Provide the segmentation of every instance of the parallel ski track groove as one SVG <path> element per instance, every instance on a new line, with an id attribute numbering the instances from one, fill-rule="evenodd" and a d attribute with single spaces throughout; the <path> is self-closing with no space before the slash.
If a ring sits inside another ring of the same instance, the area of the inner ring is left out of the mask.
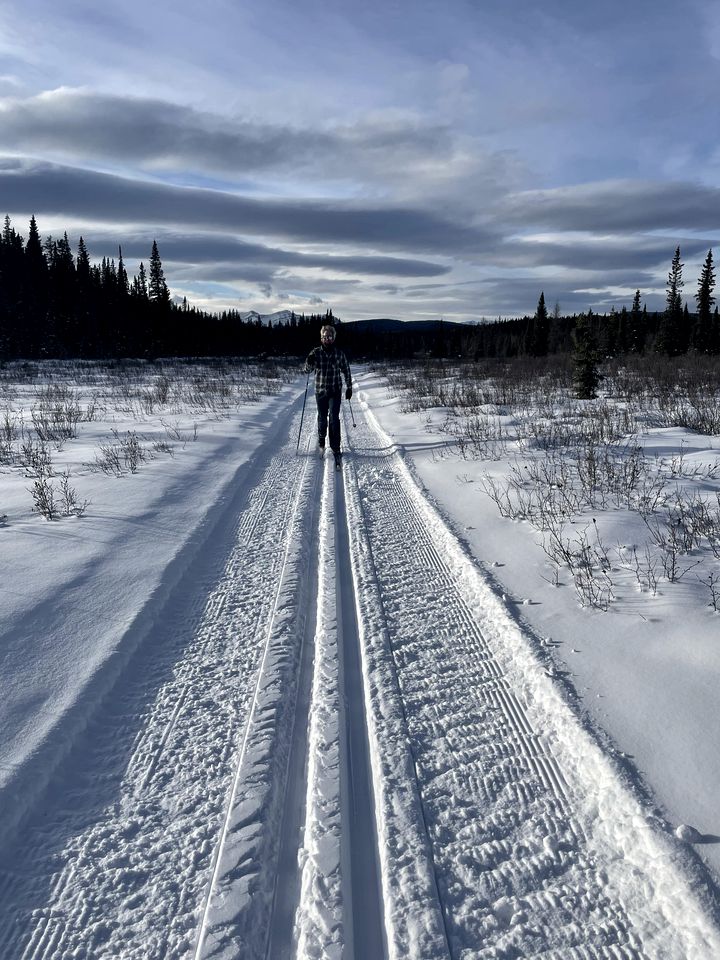
<path id="1" fill-rule="evenodd" d="M 207 596 L 200 592 L 159 629 L 163 642 L 154 640 L 140 648 L 117 684 L 117 698 L 106 698 L 82 738 L 82 755 L 71 755 L 77 781 L 64 783 L 61 769 L 48 790 L 66 798 L 46 824 L 30 815 L 12 860 L 14 868 L 0 871 L 1 904 L 0 955 L 25 960 L 59 960 L 82 955 L 97 960 L 169 960 L 188 955 L 201 895 L 200 880 L 210 872 L 208 841 L 219 815 L 218 801 L 227 794 L 228 774 L 240 728 L 249 715 L 248 682 L 256 682 L 261 641 L 266 637 L 273 590 L 279 579 L 299 477 L 294 453 L 289 445 L 256 470 L 257 484 L 247 492 L 235 522 L 234 541 L 216 584 L 207 579 Z M 125 864 L 111 855 L 114 833 L 128 829 L 137 831 L 138 849 Z M 123 917 L 106 916 L 106 898 L 117 899 L 117 884 L 127 889 Z M 105 795 L 105 809 L 92 808 L 93 794 Z M 263 578 L 243 576 L 245 568 L 265 570 Z M 191 819 L 183 828 L 184 808 Z M 153 883 L 156 868 L 163 879 Z"/>
<path id="2" fill-rule="evenodd" d="M 531 909 L 546 888 L 555 899 L 569 884 L 585 883 L 580 923 L 571 915 L 555 929 L 545 929 L 545 952 L 554 944 L 559 956 L 586 955 L 589 960 L 642 957 L 640 946 L 621 905 L 608 899 L 584 851 L 584 832 L 569 808 L 567 783 L 557 761 L 544 746 L 489 648 L 417 507 L 419 492 L 400 479 L 397 455 L 389 451 L 363 417 L 358 417 L 359 433 L 352 433 L 359 454 L 353 461 L 378 576 L 423 805 L 429 815 L 428 826 L 452 956 L 458 960 L 504 955 L 501 948 L 521 949 L 493 903 L 514 892 L 528 917 L 517 922 L 518 932 L 545 924 L 542 908 Z M 457 724 L 456 699 L 465 713 L 462 727 Z M 452 743 L 452 750 L 434 748 L 438 740 Z M 552 846 L 542 847 L 543 838 L 550 837 Z M 469 768 L 478 772 L 467 780 Z"/>
<path id="3" fill-rule="evenodd" d="M 381 882 L 386 903 L 386 946 L 391 957 L 404 959 L 407 948 L 408 925 L 417 922 L 421 935 L 414 934 L 415 947 L 425 956 L 444 960 L 449 955 L 449 939 L 445 912 L 442 908 L 437 869 L 434 860 L 426 810 L 420 790 L 416 759 L 408 739 L 409 727 L 405 704 L 402 699 L 397 664 L 393 654 L 386 663 L 386 648 L 391 647 L 388 621 L 375 555 L 372 549 L 355 462 L 351 460 L 346 471 L 349 481 L 346 493 L 354 502 L 353 513 L 360 526 L 354 533 L 356 553 L 353 572 L 355 582 L 357 615 L 359 624 L 366 618 L 365 650 L 361 651 L 364 667 L 367 703 L 370 708 L 369 687 L 377 684 L 391 704 L 397 701 L 402 717 L 402 730 L 398 729 L 382 715 L 387 706 L 372 708 L 366 718 L 371 744 L 377 752 L 389 750 L 392 759 L 413 776 L 413 783 L 403 783 L 400 788 L 383 781 L 383 764 L 376 761 L 373 780 L 376 803 L 379 809 L 376 813 L 376 836 L 384 834 L 393 845 L 399 828 L 406 834 L 410 825 L 406 821 L 400 827 L 395 817 L 388 818 L 382 804 L 388 804 L 394 813 L 401 805 L 417 810 L 409 840 L 412 849 L 424 851 L 428 863 L 416 863 L 403 871 L 404 876 L 397 875 L 389 858 L 381 858 Z M 379 634 L 378 652 L 369 649 L 374 631 Z M 379 612 L 380 622 L 375 622 Z"/>
<path id="4" fill-rule="evenodd" d="M 296 913 L 302 887 L 302 865 L 298 854 L 306 827 L 306 822 L 297 823 L 306 812 L 309 772 L 312 764 L 308 752 L 309 728 L 313 720 L 312 692 L 317 672 L 316 635 L 318 624 L 319 569 L 316 565 L 310 572 L 308 611 L 301 613 L 302 621 L 296 699 L 293 710 L 293 724 L 292 745 L 288 753 L 284 782 L 280 785 L 284 798 L 280 832 L 281 837 L 263 960 L 287 956 L 288 945 L 297 929 Z M 308 438 L 305 448 L 305 455 L 315 474 L 309 527 L 305 531 L 311 545 L 311 553 L 319 552 L 320 523 L 317 492 L 322 473 L 320 461 L 312 455 L 312 439 Z M 289 866 L 283 873 L 283 861 Z"/>
<path id="5" fill-rule="evenodd" d="M 278 608 L 283 578 L 283 572 L 288 562 L 288 553 L 290 549 L 293 524 L 292 520 L 298 509 L 298 497 L 302 484 L 303 472 L 309 461 L 305 460 L 302 472 L 296 469 L 292 493 L 287 499 L 285 512 L 280 528 L 287 535 L 279 571 L 271 580 L 275 585 L 275 593 L 270 620 L 265 628 L 265 636 L 259 668 L 256 673 L 251 703 L 248 710 L 241 743 L 233 769 L 232 784 L 225 807 L 219 837 L 215 846 L 209 881 L 205 893 L 196 947 L 192 957 L 196 960 L 201 957 L 203 948 L 207 920 L 213 893 L 217 880 L 224 845 L 227 837 L 232 810 L 240 782 L 251 720 L 255 711 L 260 683 L 263 676 L 263 669 L 272 636 L 272 627 Z M 266 932 L 264 953 L 266 954 L 270 931 L 268 925 Z M 253 523 L 252 530 L 256 529 Z"/>

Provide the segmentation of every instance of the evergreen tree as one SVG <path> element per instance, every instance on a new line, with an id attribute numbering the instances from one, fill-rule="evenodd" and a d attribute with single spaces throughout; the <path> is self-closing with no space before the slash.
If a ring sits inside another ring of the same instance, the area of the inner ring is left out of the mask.
<path id="1" fill-rule="evenodd" d="M 133 294 L 139 299 L 144 301 L 148 301 L 148 289 L 146 273 L 143 261 L 140 261 L 138 274 L 134 279 L 132 287 Z"/>
<path id="2" fill-rule="evenodd" d="M 150 263 L 149 296 L 150 301 L 160 305 L 166 305 L 170 303 L 170 297 L 168 288 L 164 277 L 164 273 L 158 247 L 155 239 L 153 242 Z"/>
<path id="3" fill-rule="evenodd" d="M 77 297 L 77 332 L 78 356 L 93 356 L 96 352 L 93 318 L 96 312 L 96 292 L 92 283 L 92 275 L 90 259 L 86 245 L 81 235 L 78 244 L 75 265 Z"/>
<path id="4" fill-rule="evenodd" d="M 627 307 L 623 305 L 618 318 L 617 331 L 616 350 L 619 355 L 625 354 L 628 349 L 628 339 L 629 321 Z"/>
<path id="5" fill-rule="evenodd" d="M 25 252 L 27 261 L 31 268 L 43 273 L 47 266 L 47 262 L 40 237 L 35 217 L 32 215 L 29 226 L 29 235 L 25 247 Z M 52 238 L 47 238 L 50 242 Z"/>
<path id="6" fill-rule="evenodd" d="M 76 273 L 78 281 L 84 288 L 88 288 L 90 276 L 90 262 L 89 255 L 83 237 L 81 236 L 78 243 L 78 247 L 76 259 Z"/>
<path id="7" fill-rule="evenodd" d="M 698 284 L 698 291 L 695 297 L 697 305 L 697 316 L 692 335 L 692 346 L 701 353 L 711 353 L 712 330 L 713 324 L 712 308 L 715 302 L 713 291 L 715 284 L 715 276 L 713 262 L 712 249 L 710 249 L 706 257 Z"/>
<path id="8" fill-rule="evenodd" d="M 34 214 L 30 219 L 29 234 L 24 250 L 23 289 L 19 306 L 19 321 L 22 327 L 20 338 L 22 344 L 21 355 L 37 357 L 42 354 L 46 338 L 45 332 L 48 325 L 49 293 L 48 263 L 39 234 Z"/>
<path id="9" fill-rule="evenodd" d="M 544 292 L 542 290 L 535 313 L 528 323 L 526 333 L 526 351 L 529 355 L 538 357 L 547 355 L 549 336 L 549 319 L 544 296 Z"/>
<path id="10" fill-rule="evenodd" d="M 683 344 L 687 335 L 683 328 L 683 308 L 681 290 L 683 286 L 682 273 L 683 264 L 680 257 L 680 247 L 678 246 L 674 254 L 667 282 L 666 307 L 659 326 L 655 347 L 658 352 L 664 353 L 669 356 L 675 356 L 683 351 Z"/>
<path id="11" fill-rule="evenodd" d="M 153 241 L 150 263 L 150 268 L 148 289 L 149 301 L 149 311 L 147 315 L 148 340 L 148 349 L 151 356 L 164 355 L 175 355 L 181 350 L 177 334 L 177 325 L 171 322 L 171 301 L 169 291 L 165 279 L 157 244 Z"/>
<path id="12" fill-rule="evenodd" d="M 49 254 L 49 272 L 50 286 L 49 293 L 50 313 L 48 317 L 45 348 L 51 356 L 73 354 L 77 353 L 77 281 L 74 259 L 66 232 L 61 240 L 48 244 Z M 54 342 L 50 347 L 48 341 L 54 337 Z"/>
<path id="13" fill-rule="evenodd" d="M 635 293 L 629 317 L 627 341 L 627 346 L 628 350 L 634 353 L 642 353 L 645 345 L 645 335 L 646 331 L 645 322 L 645 317 L 641 309 L 641 297 L 639 288 Z"/>
<path id="14" fill-rule="evenodd" d="M 576 396 L 580 399 L 592 399 L 596 397 L 600 378 L 598 367 L 598 355 L 596 339 L 592 328 L 591 315 L 582 315 L 578 318 L 573 336 L 574 344 L 573 358 L 574 372 L 573 378 L 576 390 Z"/>
<path id="15" fill-rule="evenodd" d="M 679 313 L 682 308 L 681 290 L 684 284 L 682 278 L 682 270 L 684 265 L 681 261 L 680 247 L 678 246 L 673 257 L 671 268 L 668 276 L 666 300 L 666 308 L 668 312 L 672 312 Z"/>
<path id="16" fill-rule="evenodd" d="M 129 283 L 127 273 L 124 266 L 124 264 L 121 245 L 119 248 L 119 260 L 117 274 L 118 290 L 121 301 L 129 292 Z"/>
<path id="17" fill-rule="evenodd" d="M 610 315 L 605 318 L 599 329 L 599 342 L 598 344 L 600 355 L 605 357 L 617 355 L 618 349 L 618 337 L 619 321 L 617 313 L 613 304 L 611 308 Z"/>

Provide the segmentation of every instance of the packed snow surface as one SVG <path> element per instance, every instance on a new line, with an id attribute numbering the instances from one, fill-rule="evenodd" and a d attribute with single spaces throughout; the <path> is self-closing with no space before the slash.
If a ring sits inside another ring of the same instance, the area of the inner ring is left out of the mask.
<path id="1" fill-rule="evenodd" d="M 618 629 L 610 615 L 580 610 L 537 574 L 537 547 L 521 528 L 493 514 L 456 461 L 431 455 L 439 434 L 396 407 L 378 376 L 360 373 L 352 408 L 343 403 L 344 464 L 341 472 L 316 452 L 311 397 L 302 416 L 303 379 L 213 416 L 173 426 L 176 447 L 121 475 L 76 471 L 78 493 L 91 501 L 86 509 L 50 522 L 28 511 L 27 481 L 4 473 L 0 673 L 0 955 L 8 960 L 266 958 L 455 958 L 649 958 L 703 960 L 720 956 L 717 897 L 718 770 L 699 731 L 716 746 L 718 727 L 706 693 L 707 660 L 694 665 L 690 649 L 642 647 L 653 628 Z M 87 462 L 104 426 L 97 417 L 57 452 L 58 463 Z M 653 706 L 641 689 L 647 677 L 666 699 Z M 579 702 L 566 681 L 571 672 L 588 702 Z"/>

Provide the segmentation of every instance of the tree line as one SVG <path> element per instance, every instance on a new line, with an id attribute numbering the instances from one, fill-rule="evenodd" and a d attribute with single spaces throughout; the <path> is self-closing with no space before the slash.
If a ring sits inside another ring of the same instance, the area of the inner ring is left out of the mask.
<path id="1" fill-rule="evenodd" d="M 637 290 L 631 306 L 603 314 L 561 315 L 559 305 L 549 312 L 542 292 L 533 316 L 467 324 L 444 322 L 405 325 L 400 329 L 385 329 L 380 325 L 342 323 L 330 310 L 322 314 L 291 314 L 286 322 L 273 325 L 246 319 L 236 309 L 211 314 L 173 299 L 167 285 L 157 243 L 153 240 L 147 271 L 142 261 L 136 276 L 129 278 L 119 246 L 118 258 L 92 263 L 83 237 L 73 253 L 66 232 L 61 239 L 41 239 L 34 215 L 25 241 L 6 215 L 0 241 L 0 359 L 67 357 L 90 358 L 194 356 L 304 355 L 317 338 L 318 327 L 327 321 L 342 327 L 342 345 L 355 357 L 398 359 L 419 356 L 482 358 L 540 357 L 577 351 L 578 335 L 592 355 L 606 357 L 655 351 L 672 357 L 691 351 L 712 355 L 720 354 L 720 322 L 714 296 L 715 276 L 711 249 L 705 258 L 692 312 L 682 298 L 683 281 L 680 248 L 676 249 L 668 276 L 665 310 L 647 311 Z"/>
<path id="2" fill-rule="evenodd" d="M 117 259 L 104 257 L 100 263 L 92 263 L 83 236 L 74 254 L 67 237 L 41 239 L 35 217 L 31 217 L 27 241 L 16 230 L 6 215 L 0 241 L 0 360 L 58 358 L 109 359 L 123 357 L 153 358 L 175 356 L 249 356 L 284 353 L 303 354 L 323 322 L 336 322 L 331 310 L 322 314 L 291 314 L 286 325 L 273 327 L 256 320 L 245 320 L 237 310 L 212 314 L 174 300 L 167 285 L 157 242 L 153 241 L 147 267 L 141 262 L 136 276 L 129 278 L 120 246 Z"/>

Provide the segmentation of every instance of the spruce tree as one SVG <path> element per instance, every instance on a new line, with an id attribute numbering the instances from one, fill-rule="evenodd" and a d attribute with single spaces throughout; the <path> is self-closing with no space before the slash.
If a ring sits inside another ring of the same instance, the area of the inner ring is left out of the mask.
<path id="1" fill-rule="evenodd" d="M 30 220 L 28 239 L 25 246 L 26 257 L 29 263 L 33 263 L 41 269 L 47 268 L 47 264 L 35 217 L 33 215 Z M 47 240 L 51 243 L 51 237 Z"/>
<path id="2" fill-rule="evenodd" d="M 629 318 L 628 341 L 628 348 L 630 352 L 637 353 L 643 353 L 645 342 L 645 326 L 644 317 L 641 307 L 641 296 L 639 288 L 634 296 Z"/>
<path id="3" fill-rule="evenodd" d="M 148 291 L 147 278 L 144 263 L 141 261 L 139 265 L 139 271 L 137 276 L 134 281 L 134 290 L 139 298 L 146 301 L 149 299 Z"/>
<path id="4" fill-rule="evenodd" d="M 83 237 L 80 235 L 76 258 L 76 272 L 79 283 L 86 287 L 89 284 L 90 272 L 90 261 L 88 252 Z"/>
<path id="5" fill-rule="evenodd" d="M 128 295 L 129 291 L 129 283 L 127 273 L 124 264 L 121 245 L 119 248 L 119 259 L 117 275 L 118 291 L 121 299 Z"/>
<path id="6" fill-rule="evenodd" d="M 4 220 L 4 225 L 2 237 L 2 244 L 9 247 L 13 244 L 16 233 L 11 224 L 11 220 L 10 216 L 6 214 Z"/>
<path id="7" fill-rule="evenodd" d="M 710 249 L 705 259 L 698 285 L 698 291 L 695 297 L 697 305 L 697 315 L 692 338 L 692 344 L 698 352 L 707 353 L 711 352 L 712 331 L 713 323 L 712 310 L 715 300 L 712 292 L 715 285 L 715 276 L 713 262 L 712 249 Z"/>
<path id="8" fill-rule="evenodd" d="M 48 261 L 41 242 L 34 214 L 30 221 L 29 236 L 24 248 L 23 290 L 19 307 L 23 329 L 20 344 L 20 355 L 36 357 L 46 352 L 46 343 L 50 294 L 48 270 Z"/>
<path id="9" fill-rule="evenodd" d="M 153 242 L 150 263 L 149 292 L 149 297 L 150 301 L 164 306 L 170 304 L 170 297 L 168 288 L 164 277 L 164 273 L 158 247 L 155 239 Z"/>
<path id="10" fill-rule="evenodd" d="M 591 323 L 591 316 L 585 315 L 579 315 L 573 335 L 574 345 L 573 357 L 574 371 L 574 380 L 576 395 L 579 399 L 594 399 L 597 395 L 597 390 L 600 380 L 597 345 Z"/>
<path id="11" fill-rule="evenodd" d="M 530 351 L 532 355 L 538 357 L 547 355 L 549 338 L 549 319 L 544 296 L 544 290 L 541 293 L 533 320 L 532 329 L 532 340 L 530 346 Z"/>
<path id="12" fill-rule="evenodd" d="M 177 341 L 177 326 L 171 322 L 171 302 L 156 241 L 153 241 L 150 263 L 149 288 L 150 311 L 147 318 L 148 347 L 151 357 L 163 354 L 173 355 L 175 351 L 179 349 Z"/>
<path id="13" fill-rule="evenodd" d="M 666 303 L 666 308 L 661 319 L 655 345 L 656 351 L 670 356 L 674 356 L 682 352 L 685 339 L 683 328 L 683 308 L 681 290 L 683 286 L 682 273 L 683 264 L 680 258 L 680 247 L 678 246 L 674 254 L 667 282 Z"/>

